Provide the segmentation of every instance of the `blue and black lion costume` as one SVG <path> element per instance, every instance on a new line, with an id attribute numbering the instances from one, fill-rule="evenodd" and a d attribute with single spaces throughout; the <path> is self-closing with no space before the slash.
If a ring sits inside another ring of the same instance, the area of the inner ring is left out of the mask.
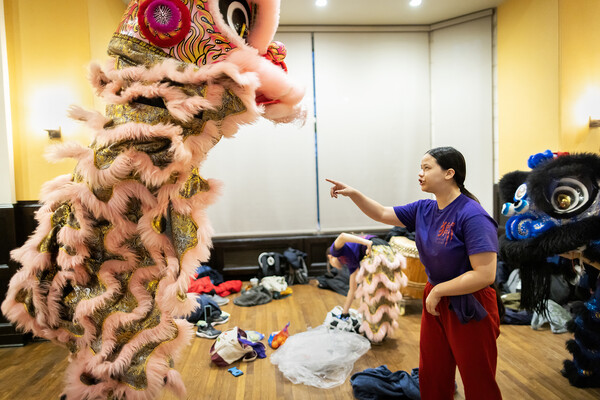
<path id="1" fill-rule="evenodd" d="M 532 171 L 514 171 L 503 176 L 499 183 L 500 197 L 504 203 L 502 214 L 509 217 L 505 228 L 505 234 L 500 240 L 500 257 L 512 268 L 519 268 L 522 282 L 521 307 L 528 310 L 543 313 L 550 295 L 551 276 L 561 274 L 568 280 L 573 280 L 578 274 L 572 262 L 552 263 L 549 259 L 555 256 L 568 253 L 581 255 L 579 261 L 584 268 L 581 279 L 585 284 L 584 301 L 572 309 L 574 317 L 568 324 L 568 330 L 574 333 L 574 339 L 567 341 L 566 347 L 573 356 L 572 360 L 565 360 L 562 372 L 575 387 L 600 387 L 600 280 L 597 275 L 600 262 L 600 156 L 592 153 L 571 154 L 565 153 L 553 153 L 549 150 L 529 157 L 528 164 Z"/>

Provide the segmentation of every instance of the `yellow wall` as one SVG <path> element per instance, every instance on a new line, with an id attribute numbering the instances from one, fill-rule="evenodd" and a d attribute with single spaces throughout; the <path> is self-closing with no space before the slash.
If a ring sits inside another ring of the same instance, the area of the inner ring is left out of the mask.
<path id="1" fill-rule="evenodd" d="M 124 3 L 120 0 L 4 0 L 13 130 L 15 169 L 15 191 L 17 201 L 38 200 L 41 184 L 61 174 L 70 173 L 76 162 L 69 160 L 54 164 L 48 163 L 43 156 L 48 146 L 54 142 L 49 140 L 45 129 L 56 129 L 60 126 L 63 133 L 63 140 L 74 140 L 86 145 L 90 143 L 89 135 L 82 126 L 65 118 L 68 105 L 77 104 L 87 108 L 98 108 L 87 79 L 87 65 L 91 59 L 106 59 L 105 52 L 110 36 L 117 26 L 125 9 Z"/>
<path id="2" fill-rule="evenodd" d="M 500 175 L 516 169 L 527 170 L 526 162 L 529 155 L 549 148 L 553 150 L 559 148 L 559 109 L 558 98 L 559 94 L 558 41 L 558 0 L 507 0 L 498 7 L 497 18 L 498 83 L 499 169 Z"/>
<path id="3" fill-rule="evenodd" d="M 600 119 L 600 0 L 560 0 L 559 4 L 560 50 L 560 62 L 561 146 L 568 151 L 581 151 L 600 152 L 600 128 L 589 128 L 589 117 L 595 115 L 595 119 Z"/>
<path id="4" fill-rule="evenodd" d="M 531 154 L 549 149 L 556 151 L 600 151 L 600 129 L 587 127 L 590 112 L 600 113 L 600 55 L 600 24 L 596 21 L 600 15 L 600 0 L 507 0 L 498 7 L 498 73 L 499 171 L 500 175 L 516 169 L 527 170 L 526 160 Z"/>

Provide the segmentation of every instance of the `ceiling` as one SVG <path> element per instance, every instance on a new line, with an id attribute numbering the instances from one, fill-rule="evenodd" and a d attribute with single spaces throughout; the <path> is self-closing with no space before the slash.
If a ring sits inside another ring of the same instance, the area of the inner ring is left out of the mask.
<path id="1" fill-rule="evenodd" d="M 281 0 L 280 25 L 428 25 L 483 10 L 496 7 L 505 0 L 422 0 L 422 4 L 418 7 L 411 7 L 408 0 L 327 0 L 328 4 L 324 7 L 317 7 L 314 0 Z M 122 0 L 126 5 L 130 0 Z"/>
<path id="2" fill-rule="evenodd" d="M 408 0 L 327 0 L 328 4 L 324 7 L 317 7 L 314 0 L 281 0 L 280 25 L 428 25 L 483 10 L 496 7 L 505 0 L 422 0 L 422 4 L 418 7 L 411 7 Z"/>

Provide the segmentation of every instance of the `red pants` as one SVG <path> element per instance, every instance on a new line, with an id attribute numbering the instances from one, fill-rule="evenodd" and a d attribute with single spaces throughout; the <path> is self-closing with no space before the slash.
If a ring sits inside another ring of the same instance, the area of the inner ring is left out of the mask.
<path id="1" fill-rule="evenodd" d="M 433 316 L 425 309 L 425 301 L 433 286 L 428 282 L 425 288 L 423 299 L 423 309 L 420 336 L 420 350 L 419 381 L 422 400 L 453 400 L 455 388 L 455 371 L 457 365 L 464 385 L 466 399 L 480 399 L 493 400 L 502 398 L 500 391 L 495 379 L 497 360 L 496 340 L 499 335 L 499 318 L 494 288 L 488 287 L 473 294 L 488 312 L 488 316 L 480 321 L 472 320 L 465 324 L 461 323 L 453 310 L 449 309 L 449 301 L 447 297 L 443 297 L 437 307 L 440 316 Z"/>

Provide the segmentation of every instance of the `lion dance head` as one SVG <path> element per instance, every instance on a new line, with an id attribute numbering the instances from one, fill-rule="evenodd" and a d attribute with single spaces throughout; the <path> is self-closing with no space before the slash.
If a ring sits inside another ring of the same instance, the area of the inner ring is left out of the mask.
<path id="1" fill-rule="evenodd" d="M 36 215 L 38 227 L 25 244 L 10 255 L 23 266 L 12 278 L 1 311 L 20 328 L 68 347 L 70 354 L 63 399 L 147 400 L 155 398 L 165 386 L 184 398 L 184 382 L 175 368 L 179 355 L 194 335 L 192 325 L 183 319 L 197 307 L 196 296 L 186 292 L 196 265 L 209 259 L 212 231 L 204 210 L 216 197 L 220 183 L 200 176 L 201 166 L 208 153 L 223 137 L 232 137 L 241 125 L 253 123 L 261 116 L 278 123 L 303 119 L 303 89 L 287 78 L 284 45 L 272 41 L 278 22 L 279 0 L 132 0 L 109 44 L 110 61 L 102 66 L 93 63 L 90 69 L 90 82 L 107 105 L 105 114 L 73 107 L 69 116 L 84 123 L 93 134 L 91 145 L 65 144 L 50 151 L 50 159 L 76 158 L 76 169 L 45 184 L 40 195 L 41 208 Z"/>
<path id="2" fill-rule="evenodd" d="M 569 281 L 576 279 L 578 274 L 571 262 L 552 262 L 554 256 L 569 253 L 579 254 L 585 269 L 585 279 L 587 287 L 583 303 L 572 308 L 574 317 L 566 326 L 574 335 L 574 339 L 567 341 L 567 348 L 573 356 L 573 360 L 565 360 L 562 372 L 572 385 L 580 387 L 600 387 L 600 293 L 597 267 L 600 263 L 600 156 L 592 153 L 572 154 L 547 151 L 530 156 L 528 164 L 532 171 L 514 171 L 503 176 L 499 184 L 501 196 L 505 202 L 502 213 L 508 217 L 505 236 L 501 238 L 500 257 L 513 268 L 519 268 L 522 281 L 521 298 L 521 307 L 530 310 L 545 314 L 550 293 L 551 275 L 562 275 Z"/>

